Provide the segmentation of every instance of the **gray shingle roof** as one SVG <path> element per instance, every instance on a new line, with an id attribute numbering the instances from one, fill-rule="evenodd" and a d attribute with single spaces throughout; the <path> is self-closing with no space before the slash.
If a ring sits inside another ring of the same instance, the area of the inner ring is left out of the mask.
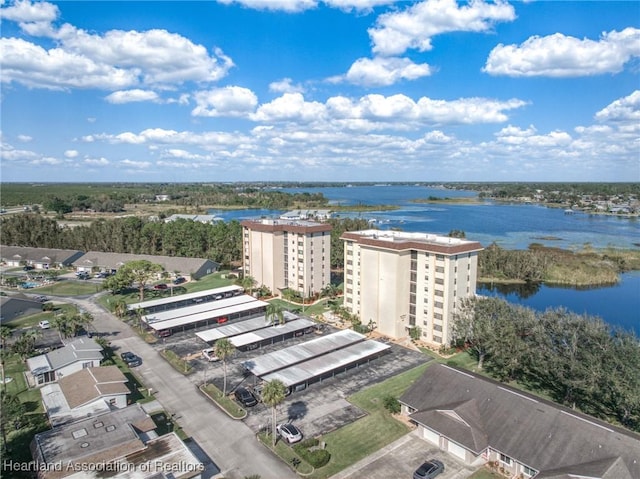
<path id="1" fill-rule="evenodd" d="M 177 271 L 185 275 L 189 275 L 205 270 L 207 266 L 211 269 L 216 270 L 218 265 L 209 259 L 147 255 L 142 255 L 123 253 L 115 253 L 90 251 L 86 253 L 72 263 L 75 268 L 93 268 L 118 269 L 126 263 L 130 261 L 139 260 L 146 260 L 156 264 L 160 264 L 166 271 L 170 272 Z M 196 273 L 195 278 L 199 277 Z"/>
<path id="2" fill-rule="evenodd" d="M 508 387 L 484 377 L 439 364 L 432 364 L 399 401 L 417 410 L 410 416 L 415 420 L 473 451 L 479 452 L 485 442 L 493 449 L 501 452 L 543 473 L 555 471 L 551 476 L 543 475 L 539 477 L 560 478 L 568 474 L 582 474 L 582 471 L 600 472 L 592 477 L 626 477 L 624 470 L 628 471 L 631 477 L 640 478 L 640 435 L 611 425 L 585 415 Z M 620 476 L 612 475 L 615 471 L 622 471 Z M 615 460 L 608 466 L 606 460 Z M 621 463 L 616 462 L 617 457 L 622 459 Z"/>
<path id="3" fill-rule="evenodd" d="M 81 255 L 81 251 L 75 250 L 40 248 L 13 246 L 8 246 L 0 245 L 0 253 L 3 260 L 9 260 L 14 261 L 16 260 L 37 263 L 53 263 L 68 264 Z"/>
<path id="4" fill-rule="evenodd" d="M 53 370 L 57 370 L 77 361 L 103 360 L 102 352 L 103 348 L 95 342 L 92 338 L 83 337 L 77 338 L 69 342 L 64 347 L 52 351 L 46 354 L 47 359 Z"/>

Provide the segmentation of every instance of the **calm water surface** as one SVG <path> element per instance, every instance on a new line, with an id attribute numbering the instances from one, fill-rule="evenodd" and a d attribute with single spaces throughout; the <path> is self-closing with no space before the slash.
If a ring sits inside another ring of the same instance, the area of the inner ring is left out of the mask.
<path id="1" fill-rule="evenodd" d="M 380 229 L 396 228 L 404 231 L 446 234 L 455 229 L 464 231 L 467 238 L 478 241 L 486 247 L 494 242 L 505 248 L 525 249 L 533 242 L 573 250 L 589 245 L 597 248 L 612 247 L 634 249 L 640 245 L 640 220 L 601 215 L 565 214 L 563 210 L 536 205 L 506 204 L 487 202 L 475 205 L 434 204 L 421 204 L 411 201 L 432 196 L 444 198 L 475 197 L 475 192 L 413 186 L 385 186 L 366 186 L 285 189 L 281 191 L 321 193 L 333 204 L 348 205 L 396 205 L 398 209 L 391 211 L 374 211 L 363 213 L 341 213 L 346 217 L 363 217 Z M 527 292 L 478 285 L 478 293 L 498 295 L 510 301 L 542 311 L 550 307 L 564 307 L 577 313 L 601 317 L 610 324 L 640 333 L 640 272 L 623 274 L 619 285 L 583 290 L 539 286 L 536 290 Z M 228 220 L 238 220 L 280 216 L 282 210 L 253 209 L 232 211 L 214 210 L 209 212 Z"/>

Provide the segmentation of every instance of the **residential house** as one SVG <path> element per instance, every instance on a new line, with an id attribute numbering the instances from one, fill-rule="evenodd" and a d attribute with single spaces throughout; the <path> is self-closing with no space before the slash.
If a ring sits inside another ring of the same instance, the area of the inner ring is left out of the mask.
<path id="1" fill-rule="evenodd" d="M 0 297 L 0 323 L 5 323 L 21 316 L 35 314 L 42 312 L 42 303 L 34 299 L 28 297 L 20 293 L 16 294 Z"/>
<path id="2" fill-rule="evenodd" d="M 403 413 L 417 426 L 420 436 L 468 464 L 492 463 L 495 468 L 509 477 L 560 479 L 576 478 L 621 479 L 640 478 L 640 435 L 604 422 L 526 393 L 479 375 L 441 364 L 431 364 L 424 373 L 400 398 Z"/>
<path id="3" fill-rule="evenodd" d="M 115 408 L 123 408 L 127 406 L 127 395 L 131 392 L 127 384 L 127 379 L 117 366 L 94 367 L 86 368 L 60 378 L 58 382 L 45 385 L 40 390 L 45 410 L 52 425 L 56 426 L 93 415 L 110 411 Z"/>
<path id="4" fill-rule="evenodd" d="M 279 219 L 292 221 L 295 220 L 326 220 L 331 218 L 331 210 L 327 209 L 301 209 L 297 210 L 294 210 L 283 213 Z"/>
<path id="5" fill-rule="evenodd" d="M 162 266 L 166 272 L 181 276 L 197 279 L 214 272 L 218 270 L 219 266 L 218 264 L 208 259 L 147 255 L 140 255 L 124 253 L 114 253 L 96 252 L 92 251 L 86 253 L 72 263 L 77 272 L 88 272 L 105 271 L 114 273 L 126 263 L 131 261 L 140 260 L 145 260 Z"/>
<path id="6" fill-rule="evenodd" d="M 213 224 L 219 221 L 222 221 L 222 218 L 212 215 L 197 215 L 179 214 L 175 214 L 168 217 L 163 221 L 170 222 L 175 221 L 181 219 L 199 222 L 207 224 Z"/>
<path id="7" fill-rule="evenodd" d="M 70 265 L 78 258 L 83 255 L 81 251 L 73 250 L 25 247 L 17 246 L 3 246 L 0 246 L 1 261 L 10 266 L 16 267 L 25 265 L 32 266 L 37 270 L 44 270 L 64 267 Z"/>
<path id="8" fill-rule="evenodd" d="M 98 367 L 103 358 L 103 349 L 94 339 L 87 337 L 78 337 L 72 339 L 66 343 L 64 347 L 57 349 L 41 355 L 32 357 L 27 359 L 27 365 L 29 370 L 26 375 L 30 386 L 38 387 L 48 383 L 57 381 L 61 378 L 86 368 Z"/>
<path id="9" fill-rule="evenodd" d="M 138 403 L 122 409 L 118 409 L 62 425 L 51 430 L 35 435 L 30 447 L 39 479 L 101 479 L 107 477 L 111 479 L 135 479 L 158 478 L 193 479 L 200 478 L 204 469 L 203 465 L 175 433 L 158 436 L 155 423 Z M 56 463 L 63 467 L 55 467 Z"/>

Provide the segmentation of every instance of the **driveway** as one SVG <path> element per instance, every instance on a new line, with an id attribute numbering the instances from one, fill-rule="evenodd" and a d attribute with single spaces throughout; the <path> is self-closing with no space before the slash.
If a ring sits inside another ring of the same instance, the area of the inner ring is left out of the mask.
<path id="1" fill-rule="evenodd" d="M 434 458 L 444 463 L 445 471 L 436 479 L 466 479 L 479 468 L 465 465 L 448 453 L 442 451 L 436 446 L 420 438 L 415 430 L 352 466 L 335 475 L 330 479 L 377 479 L 402 478 L 411 479 L 415 470 L 426 460 Z"/>
<path id="2" fill-rule="evenodd" d="M 132 370 L 147 387 L 153 388 L 157 399 L 167 413 L 172 415 L 188 436 L 192 437 L 195 442 L 217 467 L 225 478 L 238 479 L 257 474 L 265 478 L 294 478 L 298 477 L 292 470 L 258 442 L 253 431 L 242 422 L 233 420 L 201 394 L 191 380 L 176 371 L 149 345 L 138 336 L 125 324 L 107 312 L 92 299 L 86 300 L 68 299 L 93 315 L 95 329 L 99 332 L 105 332 L 104 336 L 118 352 L 130 350 L 142 357 L 143 365 Z"/>

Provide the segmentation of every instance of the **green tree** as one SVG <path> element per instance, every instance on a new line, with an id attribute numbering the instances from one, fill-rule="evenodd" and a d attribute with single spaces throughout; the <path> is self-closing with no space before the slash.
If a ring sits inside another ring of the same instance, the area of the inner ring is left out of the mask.
<path id="1" fill-rule="evenodd" d="M 115 304 L 114 307 L 114 313 L 117 317 L 122 318 L 123 318 L 127 315 L 128 311 L 128 307 L 126 301 L 123 299 L 118 299 Z"/>
<path id="2" fill-rule="evenodd" d="M 54 317 L 51 321 L 51 326 L 58 331 L 59 336 L 61 340 L 63 340 L 71 336 L 75 333 L 75 326 L 74 321 L 72 315 L 65 314 L 61 314 Z"/>
<path id="3" fill-rule="evenodd" d="M 285 324 L 285 320 L 284 311 L 280 305 L 270 301 L 266 308 L 266 312 L 265 317 L 267 322 L 274 326 L 277 324 L 281 325 Z"/>
<path id="4" fill-rule="evenodd" d="M 11 329 L 5 326 L 0 326 L 0 343 L 2 347 L 0 354 L 0 369 L 1 367 L 0 375 L 0 379 L 2 382 L 2 389 L 3 393 L 6 389 L 5 374 L 5 357 L 7 349 L 7 340 L 11 337 L 12 333 Z"/>
<path id="5" fill-rule="evenodd" d="M 239 281 L 239 285 L 243 287 L 248 293 L 250 295 L 251 295 L 257 283 L 257 281 L 252 276 L 248 275 L 244 275 Z"/>
<path id="6" fill-rule="evenodd" d="M 214 346 L 214 353 L 221 361 L 223 365 L 223 396 L 226 396 L 227 378 L 227 361 L 235 352 L 235 348 L 229 339 L 225 338 L 217 340 Z"/>
<path id="7" fill-rule="evenodd" d="M 24 360 L 32 354 L 35 348 L 36 342 L 41 333 L 35 329 L 29 329 L 31 330 L 24 331 L 13 344 L 12 347 L 13 352 L 17 354 Z"/>
<path id="8" fill-rule="evenodd" d="M 144 301 L 144 293 L 146 285 L 160 274 L 163 269 L 161 265 L 153 263 L 147 260 L 136 260 L 125 263 L 116 274 L 122 274 L 131 279 L 132 283 L 136 284 L 139 292 L 139 300 L 140 302 Z"/>
<path id="9" fill-rule="evenodd" d="M 17 428 L 19 427 L 23 418 L 25 417 L 26 409 L 17 396 L 8 394 L 4 390 L 1 394 L 0 402 L 2 406 L 2 413 L 0 416 L 0 427 L 2 431 L 1 434 L 3 442 L 3 450 L 5 454 L 5 458 L 8 451 L 7 430 L 12 427 Z"/>
<path id="10" fill-rule="evenodd" d="M 277 406 L 283 402 L 286 396 L 286 387 L 282 381 L 275 378 L 274 380 L 267 382 L 264 386 L 262 393 L 262 400 L 267 406 L 271 407 L 272 417 L 272 445 L 275 446 L 276 442 L 277 409 Z"/>

